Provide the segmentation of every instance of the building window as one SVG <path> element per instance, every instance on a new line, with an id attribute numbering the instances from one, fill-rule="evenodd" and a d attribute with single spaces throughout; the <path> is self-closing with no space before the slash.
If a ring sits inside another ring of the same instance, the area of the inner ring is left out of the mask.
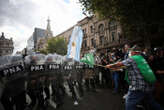
<path id="1" fill-rule="evenodd" d="M 94 46 L 94 39 L 92 37 L 91 41 L 91 45 Z"/>
<path id="2" fill-rule="evenodd" d="M 101 34 L 104 33 L 104 25 L 102 24 L 100 24 L 98 28 L 100 34 L 101 32 Z"/>
<path id="3" fill-rule="evenodd" d="M 117 29 L 117 23 L 113 21 L 111 22 L 109 22 L 109 30 L 112 31 Z"/>
<path id="4" fill-rule="evenodd" d="M 112 32 L 112 41 L 115 41 L 115 32 Z"/>
<path id="5" fill-rule="evenodd" d="M 87 43 L 85 39 L 83 42 L 83 46 L 84 48 L 87 47 Z"/>
<path id="6" fill-rule="evenodd" d="M 87 28 L 83 29 L 83 34 L 86 34 L 86 29 Z"/>
<path id="7" fill-rule="evenodd" d="M 91 41 L 91 45 L 95 48 L 96 47 L 96 43 L 94 38 L 92 38 Z"/>
<path id="8" fill-rule="evenodd" d="M 120 44 L 121 41 L 121 35 L 118 31 L 118 40 Z"/>
<path id="9" fill-rule="evenodd" d="M 100 36 L 100 44 L 101 46 L 104 42 L 104 36 Z"/>
<path id="10" fill-rule="evenodd" d="M 91 33 L 93 33 L 93 29 L 94 30 L 92 25 L 91 27 L 90 25 L 90 29 Z"/>

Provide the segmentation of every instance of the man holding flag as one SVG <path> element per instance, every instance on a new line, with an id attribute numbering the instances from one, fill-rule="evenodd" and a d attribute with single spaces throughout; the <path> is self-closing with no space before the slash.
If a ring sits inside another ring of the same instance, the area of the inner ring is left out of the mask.
<path id="1" fill-rule="evenodd" d="M 136 110 L 136 107 L 137 103 L 141 101 L 145 98 L 146 100 L 153 109 L 154 110 L 163 110 L 158 103 L 154 100 L 152 95 L 154 82 L 156 81 L 156 79 L 153 72 L 149 66 L 146 61 L 141 55 L 141 50 L 139 46 L 136 45 L 131 49 L 130 53 L 130 57 L 127 59 L 121 62 L 116 62 L 118 63 L 106 65 L 107 68 L 113 69 L 117 69 L 123 66 L 126 66 L 127 68 L 127 77 L 126 79 L 128 80 L 129 84 L 128 97 L 127 95 L 126 100 L 125 107 L 126 105 L 126 110 Z"/>

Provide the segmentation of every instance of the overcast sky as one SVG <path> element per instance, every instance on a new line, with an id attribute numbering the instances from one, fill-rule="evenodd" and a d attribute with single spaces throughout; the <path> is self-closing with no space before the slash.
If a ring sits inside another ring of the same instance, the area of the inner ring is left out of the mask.
<path id="1" fill-rule="evenodd" d="M 0 0 L 0 32 L 4 32 L 7 38 L 11 38 L 12 37 L 14 41 L 14 46 L 15 50 L 14 51 L 22 50 L 27 45 L 27 41 L 30 36 L 31 36 L 33 32 L 35 27 L 46 29 L 48 15 L 50 18 L 51 22 L 51 31 L 52 29 L 54 35 L 56 35 L 64 31 L 75 24 L 80 20 L 84 18 L 85 17 L 82 13 L 81 4 L 78 3 L 78 0 Z"/>

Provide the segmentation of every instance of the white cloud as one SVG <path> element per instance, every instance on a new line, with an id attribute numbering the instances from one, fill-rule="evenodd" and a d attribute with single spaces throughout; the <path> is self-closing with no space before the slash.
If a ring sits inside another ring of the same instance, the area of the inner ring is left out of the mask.
<path id="1" fill-rule="evenodd" d="M 34 2 L 40 6 L 38 16 L 40 16 L 40 17 L 37 24 L 41 26 L 42 27 L 46 27 L 46 23 L 45 21 L 47 18 L 47 16 L 50 16 L 51 22 L 51 26 L 54 33 L 54 35 L 58 34 L 63 31 L 77 23 L 77 21 L 81 20 L 84 16 L 82 14 L 81 7 L 80 9 L 80 4 L 77 3 L 78 0 L 71 0 L 69 3 L 64 1 L 65 0 L 42 0 L 36 1 L 38 0 L 33 0 Z M 41 20 L 42 24 L 40 24 L 40 22 Z"/>
<path id="2" fill-rule="evenodd" d="M 44 28 L 45 30 L 47 23 L 46 21 L 49 15 L 51 22 L 51 28 L 53 32 L 54 35 L 56 35 L 62 32 L 75 24 L 85 16 L 82 15 L 82 11 L 80 5 L 79 3 L 78 5 L 78 0 L 31 0 L 10 0 L 10 4 L 11 6 L 11 3 L 15 10 L 17 10 L 17 6 L 21 6 L 22 7 L 18 14 L 15 14 L 19 12 L 12 13 L 13 16 L 14 14 L 14 18 L 9 16 L 4 16 L 9 18 L 4 20 L 6 21 L 2 23 L 4 24 L 2 25 L 0 25 L 0 31 L 7 33 L 7 36 L 12 37 L 13 37 L 15 47 L 15 51 L 20 50 L 21 50 L 26 46 L 27 40 L 32 34 L 34 27 Z M 11 11 L 13 10 L 9 8 L 8 10 Z M 33 6 L 28 6 L 31 4 Z M 1 13 L 1 9 L 0 11 Z"/>
<path id="3" fill-rule="evenodd" d="M 10 39 L 11 38 L 13 39 L 14 43 L 14 52 L 18 51 L 16 50 L 21 50 L 26 47 L 28 37 L 31 35 L 32 31 L 28 28 L 23 25 L 18 24 L 17 27 L 8 26 L 4 26 L 0 28 L 1 31 L 4 32 L 5 32 L 5 37 Z"/>

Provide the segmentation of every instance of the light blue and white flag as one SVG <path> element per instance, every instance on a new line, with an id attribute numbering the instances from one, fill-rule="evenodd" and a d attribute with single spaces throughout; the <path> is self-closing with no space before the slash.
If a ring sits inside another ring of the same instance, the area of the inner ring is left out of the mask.
<path id="1" fill-rule="evenodd" d="M 80 51 L 82 43 L 83 37 L 83 32 L 81 28 L 82 27 L 76 26 L 75 26 L 72 33 L 71 37 L 69 41 L 67 53 L 67 58 L 72 58 L 78 61 L 80 61 Z"/>

